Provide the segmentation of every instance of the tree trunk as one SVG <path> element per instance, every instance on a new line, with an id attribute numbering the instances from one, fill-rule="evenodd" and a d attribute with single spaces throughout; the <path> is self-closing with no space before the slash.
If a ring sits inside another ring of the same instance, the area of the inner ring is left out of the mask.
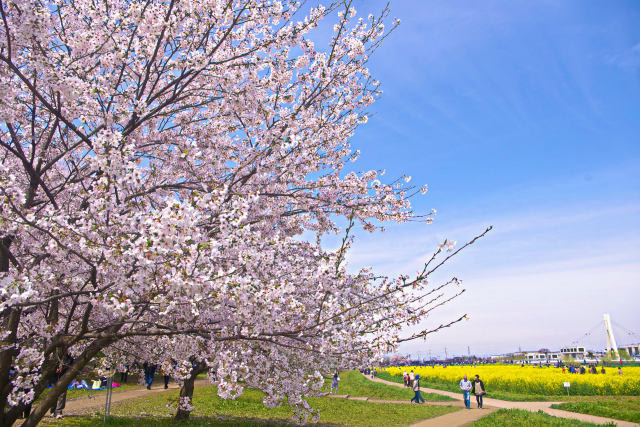
<path id="1" fill-rule="evenodd" d="M 199 362 L 192 368 L 191 375 L 186 379 L 184 381 L 180 391 L 180 398 L 188 397 L 190 402 L 192 401 L 194 389 L 194 385 L 196 377 L 201 373 L 205 372 L 207 368 L 207 364 L 203 362 Z M 192 411 L 182 410 L 179 405 L 177 412 L 174 418 L 174 422 L 188 420 L 191 412 Z"/>
<path id="2" fill-rule="evenodd" d="M 21 313 L 19 309 L 9 308 L 1 313 L 2 333 L 9 332 L 7 338 L 1 342 L 2 346 L 7 348 L 0 352 L 0 425 L 12 425 L 15 419 L 10 412 L 12 408 L 8 407 L 7 397 L 11 391 L 12 387 L 10 381 L 9 372 L 13 363 L 13 359 L 15 352 L 15 345 L 17 338 L 17 331 Z M 10 262 L 10 257 L 9 248 L 13 239 L 9 237 L 3 237 L 0 241 L 0 272 L 9 272 Z"/>
<path id="3" fill-rule="evenodd" d="M 53 387 L 33 410 L 29 416 L 22 425 L 22 427 L 35 427 L 41 420 L 45 416 L 47 411 L 54 405 L 60 395 L 66 390 L 68 385 L 72 380 L 93 358 L 97 354 L 103 349 L 114 341 L 113 337 L 107 336 L 95 341 L 87 347 L 79 357 L 75 359 L 67 371 L 56 383 Z M 114 333 L 118 331 L 110 331 Z"/>

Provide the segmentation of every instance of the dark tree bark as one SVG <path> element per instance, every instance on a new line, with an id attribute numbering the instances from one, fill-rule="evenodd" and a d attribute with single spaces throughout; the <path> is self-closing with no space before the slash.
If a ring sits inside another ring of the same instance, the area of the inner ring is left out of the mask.
<path id="1" fill-rule="evenodd" d="M 8 406 L 7 397 L 11 391 L 11 381 L 9 374 L 15 353 L 15 347 L 17 335 L 17 330 L 21 313 L 19 309 L 9 308 L 0 313 L 0 316 L 3 332 L 8 331 L 9 333 L 7 337 L 1 344 L 5 349 L 0 352 L 0 425 L 12 425 L 11 414 L 5 414 L 11 410 Z M 10 265 L 10 246 L 13 240 L 11 237 L 4 237 L 0 239 L 0 272 L 8 272 Z"/>
<path id="2" fill-rule="evenodd" d="M 86 348 L 73 362 L 67 371 L 56 383 L 53 387 L 32 411 L 29 417 L 22 425 L 22 427 L 35 427 L 41 420 L 49 409 L 54 405 L 58 398 L 66 389 L 68 385 L 91 360 L 103 349 L 109 345 L 115 340 L 114 336 L 120 327 L 107 331 L 104 337 L 97 339 Z"/>
<path id="3" fill-rule="evenodd" d="M 202 362 L 197 362 L 192 369 L 191 374 L 184 382 L 181 388 L 180 393 L 180 397 L 188 397 L 191 401 L 193 397 L 194 387 L 195 380 L 198 375 L 206 371 L 207 367 L 206 363 Z M 178 408 L 177 412 L 174 418 L 174 421 L 181 421 L 188 420 L 190 415 L 190 411 L 183 410 Z"/>

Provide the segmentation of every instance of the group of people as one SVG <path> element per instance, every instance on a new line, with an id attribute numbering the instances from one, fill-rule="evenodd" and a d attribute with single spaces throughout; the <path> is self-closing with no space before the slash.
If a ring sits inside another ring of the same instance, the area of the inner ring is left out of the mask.
<path id="1" fill-rule="evenodd" d="M 460 381 L 459 386 L 463 393 L 463 397 L 466 409 L 470 409 L 470 397 L 472 392 L 475 396 L 479 410 L 483 408 L 483 397 L 486 393 L 484 384 L 479 375 L 475 375 L 475 379 L 469 382 L 467 375 L 464 375 L 463 379 Z M 420 392 L 420 374 L 417 375 L 412 371 L 408 373 L 404 370 L 403 377 L 403 382 L 406 387 L 410 387 L 414 392 L 414 396 L 411 400 L 411 402 L 420 403 L 426 403 Z"/>
<path id="2" fill-rule="evenodd" d="M 366 375 L 370 375 L 370 379 L 371 377 L 372 379 L 377 377 L 377 370 L 373 368 L 366 368 L 363 373 Z"/>
<path id="3" fill-rule="evenodd" d="M 410 387 L 414 393 L 414 397 L 410 401 L 418 404 L 425 403 L 425 400 L 422 396 L 420 390 L 420 374 L 416 375 L 412 370 L 409 374 L 404 370 L 403 377 L 403 382 L 406 387 Z"/>
<path id="4" fill-rule="evenodd" d="M 475 395 L 477 403 L 477 407 L 482 410 L 483 406 L 483 397 L 486 393 L 484 383 L 480 379 L 479 375 L 475 375 L 474 380 L 469 381 L 467 375 L 464 375 L 462 380 L 460 381 L 459 386 L 463 393 L 463 397 L 466 409 L 471 409 L 471 405 L 470 398 L 472 392 Z"/>
<path id="5" fill-rule="evenodd" d="M 149 391 L 151 388 L 151 386 L 155 378 L 155 373 L 159 366 L 155 363 L 145 362 L 142 364 L 142 368 L 144 375 L 144 382 L 145 386 Z M 119 371 L 121 384 L 127 382 L 130 369 L 131 365 L 129 363 L 125 363 L 123 371 Z M 168 386 L 170 378 L 169 371 L 163 372 L 164 388 L 168 390 Z M 175 367 L 177 364 L 176 360 L 171 359 L 166 361 L 166 365 Z M 132 366 L 139 368 L 140 366 L 138 361 L 134 361 Z"/>
<path id="6" fill-rule="evenodd" d="M 574 367 L 573 365 L 569 365 L 569 367 L 562 366 L 562 373 L 568 372 L 571 373 L 583 374 L 587 373 L 594 374 L 598 374 L 598 370 L 596 364 L 592 364 L 587 367 L 583 365 L 578 367 Z M 600 370 L 601 375 L 606 373 L 605 365 L 603 365 Z M 621 375 L 623 374 L 621 367 L 618 367 L 618 374 Z"/>
<path id="7" fill-rule="evenodd" d="M 150 390 L 155 377 L 155 373 L 157 369 L 158 365 L 146 362 L 144 362 L 143 367 L 145 378 L 145 385 L 148 390 Z M 170 375 L 168 375 L 165 372 L 163 376 L 164 384 L 164 389 L 168 389 L 169 379 L 170 381 Z M 174 369 L 177 364 L 175 360 L 172 359 L 167 361 L 167 363 L 173 365 Z"/>

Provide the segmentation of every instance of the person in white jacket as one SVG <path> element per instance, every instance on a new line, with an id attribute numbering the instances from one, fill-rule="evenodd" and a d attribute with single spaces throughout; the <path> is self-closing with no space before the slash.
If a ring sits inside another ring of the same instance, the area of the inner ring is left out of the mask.
<path id="1" fill-rule="evenodd" d="M 468 380 L 467 375 L 464 375 L 463 379 L 460 381 L 459 386 L 463 393 L 464 403 L 465 401 L 465 407 L 470 410 L 470 392 L 472 388 L 472 383 Z"/>

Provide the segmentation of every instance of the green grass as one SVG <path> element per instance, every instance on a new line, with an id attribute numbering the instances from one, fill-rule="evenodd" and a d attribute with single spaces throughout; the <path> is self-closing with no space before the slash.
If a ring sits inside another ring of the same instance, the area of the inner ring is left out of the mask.
<path id="1" fill-rule="evenodd" d="M 351 396 L 362 396 L 376 399 L 395 400 L 409 400 L 414 396 L 414 392 L 407 388 L 401 388 L 371 381 L 357 371 L 346 371 L 340 373 L 340 380 L 338 390 L 338 394 L 347 394 Z M 454 401 L 454 399 L 441 395 L 433 393 L 421 393 L 426 401 Z M 327 378 L 324 386 L 322 390 L 326 392 L 330 391 L 331 379 Z"/>
<path id="2" fill-rule="evenodd" d="M 638 423 L 640 423 L 640 400 L 629 397 L 623 397 L 617 396 L 613 399 L 601 399 L 589 401 L 577 402 L 570 402 L 551 406 L 554 408 L 575 412 L 605 417 Z"/>
<path id="3" fill-rule="evenodd" d="M 509 401 L 550 401 L 573 402 L 584 402 L 605 400 L 609 399 L 614 400 L 618 400 L 623 399 L 638 402 L 640 405 L 640 396 L 559 396 L 519 393 L 492 388 L 490 383 L 485 383 L 487 390 L 486 398 L 491 398 Z M 446 382 L 429 381 L 425 378 L 421 378 L 420 383 L 422 387 L 454 392 L 461 393 L 458 385 Z M 392 376 L 386 372 L 378 372 L 378 378 L 393 382 L 402 383 L 402 376 Z"/>
<path id="4" fill-rule="evenodd" d="M 76 389 L 72 390 L 67 390 L 67 400 L 72 400 L 85 398 L 92 397 L 105 396 L 107 391 L 106 389 L 100 390 L 79 390 Z M 126 384 L 121 384 L 121 386 L 113 389 L 113 393 L 137 389 L 142 389 L 144 386 L 138 384 L 133 382 L 134 381 L 130 381 Z M 39 396 L 37 400 L 41 400 L 48 393 L 49 389 L 45 389 L 41 395 Z"/>
<path id="5" fill-rule="evenodd" d="M 502 427 L 506 426 L 521 427 L 551 427 L 562 426 L 581 427 L 596 426 L 596 424 L 583 422 L 577 420 L 560 418 L 554 417 L 541 411 L 535 413 L 524 410 L 514 409 L 501 409 L 470 424 L 473 427 Z M 615 427 L 613 424 L 608 424 Z"/>
<path id="6" fill-rule="evenodd" d="M 431 418 L 459 410 L 457 407 L 441 406 L 376 403 L 326 397 L 308 398 L 309 405 L 320 410 L 320 422 L 325 425 L 376 426 L 383 424 L 387 426 L 402 426 L 411 424 L 423 419 Z M 194 405 L 196 409 L 192 412 L 193 421 L 185 425 L 261 425 L 267 424 L 278 425 L 291 425 L 291 410 L 285 404 L 278 408 L 266 408 L 262 403 L 264 394 L 256 390 L 246 389 L 241 397 L 235 400 L 224 400 L 217 396 L 215 386 L 198 387 L 194 394 Z M 108 425 L 121 426 L 162 426 L 171 424 L 170 418 L 176 410 L 167 408 L 167 404 L 174 403 L 178 395 L 177 389 L 166 392 L 142 397 L 115 405 L 111 411 L 113 418 Z M 69 417 L 55 424 L 67 426 L 90 426 L 101 422 L 102 418 L 97 414 L 92 417 Z"/>

